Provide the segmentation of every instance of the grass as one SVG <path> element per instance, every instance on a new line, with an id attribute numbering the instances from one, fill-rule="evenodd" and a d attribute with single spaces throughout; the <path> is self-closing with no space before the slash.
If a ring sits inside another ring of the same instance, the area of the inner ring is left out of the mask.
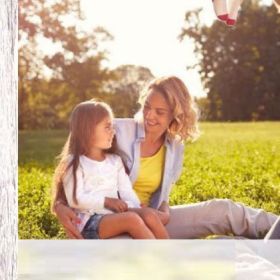
<path id="1" fill-rule="evenodd" d="M 241 202 L 251 207 L 262 208 L 267 211 L 280 215 L 280 122 L 261 122 L 257 123 L 201 123 L 202 134 L 199 140 L 194 143 L 186 145 L 184 164 L 182 174 L 172 191 L 169 204 L 174 205 L 203 201 L 214 198 L 229 198 L 235 201 Z M 67 131 L 53 130 L 51 131 L 20 131 L 19 136 L 19 237 L 24 239 L 33 238 L 65 238 L 64 232 L 49 210 L 51 181 L 54 168 L 55 157 L 60 151 L 67 136 Z"/>

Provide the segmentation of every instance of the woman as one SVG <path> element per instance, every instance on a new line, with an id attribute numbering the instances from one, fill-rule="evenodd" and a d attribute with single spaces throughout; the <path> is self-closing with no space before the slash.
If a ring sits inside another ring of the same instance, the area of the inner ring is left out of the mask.
<path id="1" fill-rule="evenodd" d="M 212 234 L 224 235 L 229 233 L 250 238 L 262 238 L 264 233 L 268 231 L 276 220 L 278 216 L 271 213 L 267 213 L 260 209 L 254 209 L 228 199 L 213 199 L 205 202 L 169 207 L 168 199 L 172 186 L 179 177 L 182 169 L 184 149 L 184 141 L 196 138 L 199 133 L 197 125 L 198 117 L 194 104 L 186 87 L 179 78 L 171 76 L 156 79 L 150 83 L 140 96 L 141 110 L 136 114 L 134 119 L 115 119 L 115 127 L 119 153 L 127 167 L 129 176 L 134 188 L 141 202 L 164 214 L 167 223 L 166 228 L 171 238 L 202 238 Z M 73 211 L 67 206 L 64 193 L 60 192 L 52 205 L 52 209 L 65 229 L 67 234 L 71 238 L 82 238 L 75 225 L 80 222 Z"/>

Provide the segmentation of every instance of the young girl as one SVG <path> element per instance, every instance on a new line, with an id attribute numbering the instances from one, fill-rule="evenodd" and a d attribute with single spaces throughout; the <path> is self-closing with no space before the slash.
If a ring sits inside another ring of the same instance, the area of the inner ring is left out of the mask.
<path id="1" fill-rule="evenodd" d="M 70 133 L 60 156 L 60 161 L 55 171 L 54 180 L 54 200 L 63 187 L 64 189 L 67 201 L 70 207 L 74 209 L 81 221 L 78 228 L 84 238 L 88 239 L 109 238 L 126 232 L 134 238 L 141 239 L 169 238 L 160 216 L 151 208 L 145 207 L 141 208 L 139 199 L 133 190 L 132 186 L 121 159 L 116 153 L 115 133 L 112 125 L 113 115 L 111 108 L 105 103 L 92 100 L 78 104 L 73 110 L 70 121 Z"/>

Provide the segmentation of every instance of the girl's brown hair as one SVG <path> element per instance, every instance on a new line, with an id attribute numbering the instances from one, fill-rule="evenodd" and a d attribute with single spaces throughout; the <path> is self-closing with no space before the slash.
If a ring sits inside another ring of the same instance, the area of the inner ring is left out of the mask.
<path id="1" fill-rule="evenodd" d="M 70 132 L 66 142 L 58 158 L 59 161 L 54 173 L 52 191 L 52 196 L 51 209 L 54 213 L 54 203 L 59 198 L 65 197 L 63 186 L 63 178 L 67 170 L 72 167 L 72 173 L 74 181 L 73 194 L 73 200 L 77 205 L 76 193 L 77 181 L 76 174 L 79 164 L 79 156 L 88 154 L 90 150 L 90 142 L 96 126 L 98 124 L 106 117 L 111 116 L 113 119 L 113 112 L 108 104 L 93 99 L 81 103 L 76 106 L 72 112 L 70 119 Z M 109 153 L 116 153 L 117 151 L 116 139 L 114 137 L 111 148 L 105 151 Z"/>

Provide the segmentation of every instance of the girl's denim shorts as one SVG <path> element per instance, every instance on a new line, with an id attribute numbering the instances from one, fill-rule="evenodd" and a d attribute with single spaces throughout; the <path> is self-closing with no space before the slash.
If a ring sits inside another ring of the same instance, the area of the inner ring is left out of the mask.
<path id="1" fill-rule="evenodd" d="M 99 234 L 99 225 L 101 218 L 105 215 L 103 214 L 95 214 L 91 216 L 85 225 L 81 233 L 84 238 L 87 239 L 100 239 Z"/>

